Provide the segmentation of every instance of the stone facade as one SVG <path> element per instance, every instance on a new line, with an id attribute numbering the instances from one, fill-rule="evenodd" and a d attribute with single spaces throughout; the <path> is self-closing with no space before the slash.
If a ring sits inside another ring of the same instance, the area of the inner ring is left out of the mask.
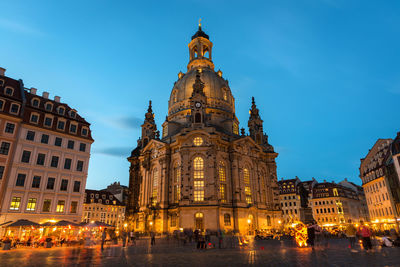
<path id="1" fill-rule="evenodd" d="M 268 142 L 268 137 L 263 131 L 263 123 L 253 97 L 248 125 L 250 136 L 246 136 L 243 129 L 239 135 L 239 122 L 236 117 L 234 99 L 227 80 L 223 79 L 221 71 L 214 71 L 214 65 L 211 59 L 212 45 L 208 36 L 199 28 L 189 45 L 190 59 L 186 75 L 180 72 L 172 90 L 169 102 L 168 114 L 164 123 L 161 138 L 154 120 L 151 102 L 142 127 L 142 135 L 128 159 L 131 165 L 130 170 L 129 195 L 127 206 L 127 218 L 131 228 L 137 231 L 171 232 L 181 228 L 235 231 L 245 233 L 260 229 L 277 228 L 281 213 L 279 203 L 275 160 L 277 154 Z"/>

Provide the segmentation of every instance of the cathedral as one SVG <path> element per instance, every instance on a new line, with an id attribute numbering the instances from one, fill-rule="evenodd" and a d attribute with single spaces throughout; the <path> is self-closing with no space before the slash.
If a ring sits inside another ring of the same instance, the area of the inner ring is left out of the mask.
<path id="1" fill-rule="evenodd" d="M 186 73 L 179 72 L 178 79 L 173 86 L 168 104 L 168 114 L 162 126 L 161 136 L 154 119 L 155 115 L 150 101 L 137 146 L 128 158 L 130 163 L 129 190 L 126 217 L 130 226 L 134 231 L 145 232 L 152 231 L 163 233 L 184 229 L 221 230 L 238 233 L 254 233 L 255 230 L 279 228 L 281 212 L 279 202 L 275 159 L 278 155 L 268 141 L 268 137 L 263 131 L 263 123 L 254 99 L 252 99 L 248 124 L 249 136 L 243 127 L 239 133 L 239 122 L 235 114 L 235 101 L 227 81 L 220 70 L 215 71 L 212 56 L 213 43 L 199 25 L 198 31 L 193 35 L 189 44 L 189 60 Z"/>

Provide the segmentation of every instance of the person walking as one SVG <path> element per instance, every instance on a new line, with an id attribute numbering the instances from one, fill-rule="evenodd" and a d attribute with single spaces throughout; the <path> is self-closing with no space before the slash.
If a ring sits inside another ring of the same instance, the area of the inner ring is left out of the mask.
<path id="1" fill-rule="evenodd" d="M 106 238 L 107 233 L 106 232 L 107 228 L 104 228 L 103 233 L 102 231 L 101 242 L 101 249 L 103 252 L 104 248 L 104 245 Z"/>
<path id="2" fill-rule="evenodd" d="M 345 231 L 346 235 L 349 240 L 349 248 L 352 250 L 350 251 L 354 253 L 358 252 L 355 248 L 356 236 L 357 230 L 355 226 L 352 223 L 351 219 L 349 219 L 348 222 L 348 224 Z"/>
<path id="3" fill-rule="evenodd" d="M 360 225 L 357 232 L 362 238 L 362 243 L 364 248 L 367 252 L 372 249 L 371 236 L 371 231 L 369 227 L 365 225 L 363 221 L 360 221 Z"/>
<path id="4" fill-rule="evenodd" d="M 121 234 L 122 240 L 122 246 L 125 247 L 126 247 L 127 237 L 128 237 L 127 233 L 125 229 L 123 229 Z"/>
<path id="5" fill-rule="evenodd" d="M 314 250 L 315 234 L 315 225 L 314 223 L 310 223 L 307 228 L 307 234 L 308 238 L 307 242 L 312 248 L 312 250 Z"/>
<path id="6" fill-rule="evenodd" d="M 152 246 L 155 245 L 155 232 L 152 231 L 150 234 L 151 236 L 151 244 Z"/>

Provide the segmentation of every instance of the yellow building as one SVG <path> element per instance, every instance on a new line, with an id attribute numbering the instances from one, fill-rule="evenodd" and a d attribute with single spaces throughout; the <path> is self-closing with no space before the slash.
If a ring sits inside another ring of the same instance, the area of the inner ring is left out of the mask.
<path id="1" fill-rule="evenodd" d="M 390 181 L 390 176 L 387 175 L 388 171 L 386 163 L 391 160 L 391 154 L 390 147 L 393 139 L 379 139 L 374 145 L 365 158 L 361 160 L 360 171 L 360 178 L 362 179 L 370 216 L 372 222 L 377 225 L 380 229 L 388 229 L 395 226 L 398 215 L 396 208 L 396 195 L 394 195 L 398 190 L 397 174 L 394 181 Z M 397 184 L 397 185 L 392 186 L 396 188 L 391 188 L 391 183 Z"/>
<path id="2" fill-rule="evenodd" d="M 121 228 L 123 226 L 125 219 L 125 207 L 114 195 L 107 191 L 89 190 L 85 190 L 85 195 L 83 209 L 82 221 L 87 223 L 97 221 L 109 224 L 117 228 Z"/>

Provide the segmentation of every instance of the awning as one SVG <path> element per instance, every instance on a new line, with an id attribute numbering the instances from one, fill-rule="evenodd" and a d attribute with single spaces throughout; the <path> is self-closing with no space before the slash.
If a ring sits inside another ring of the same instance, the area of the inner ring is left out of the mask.
<path id="1" fill-rule="evenodd" d="M 27 220 L 23 219 L 21 219 L 11 224 L 6 226 L 7 227 L 14 227 L 31 226 L 40 226 L 40 224 Z"/>

